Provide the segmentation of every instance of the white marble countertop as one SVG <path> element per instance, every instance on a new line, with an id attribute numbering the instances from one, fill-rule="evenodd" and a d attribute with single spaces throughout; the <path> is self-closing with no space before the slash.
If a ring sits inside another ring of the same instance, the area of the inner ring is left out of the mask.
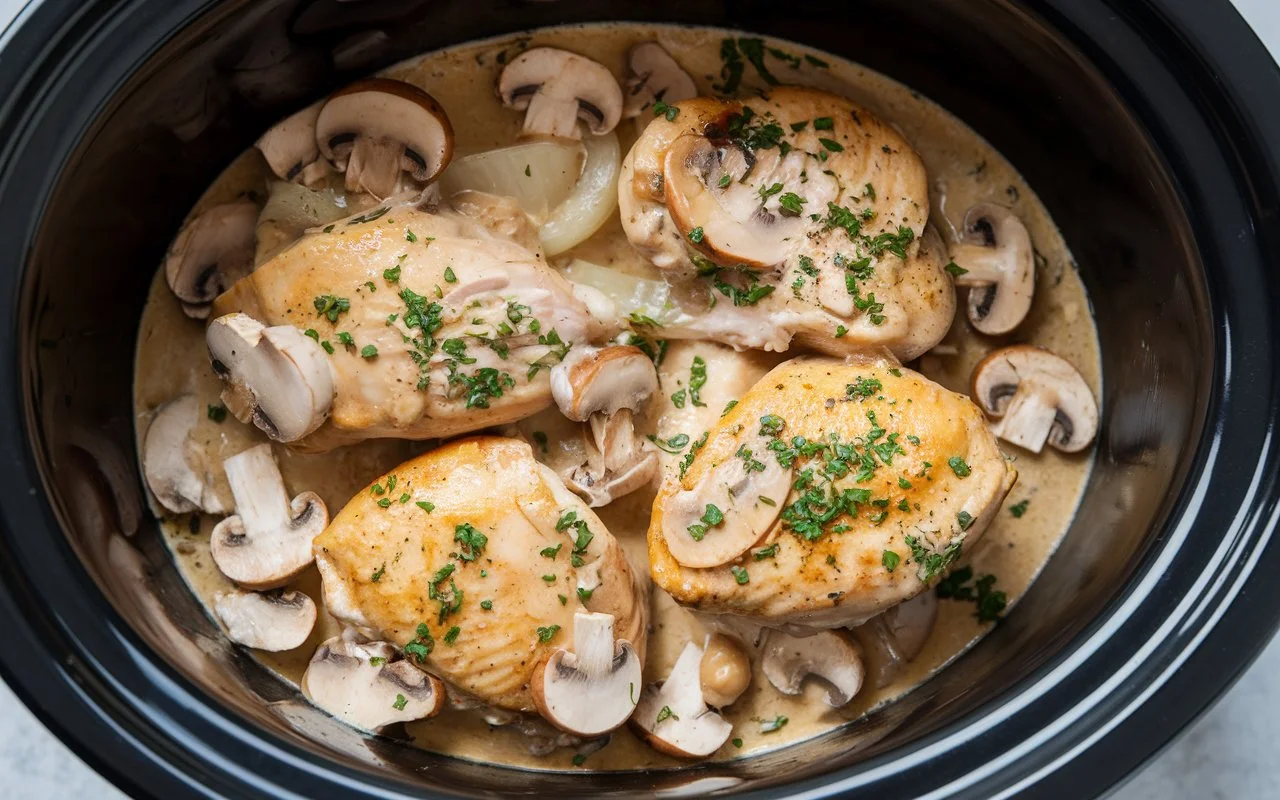
<path id="1" fill-rule="evenodd" d="M 1280 764 L 1276 760 L 1276 744 L 1280 739 L 1280 637 L 1273 642 L 1233 689 L 1180 739 L 1113 795 L 1116 800 L 1221 800 L 1243 798 L 1280 798 Z M 87 767 L 40 724 L 6 687 L 0 682 L 0 800 L 76 797 L 97 800 L 118 800 L 125 796 Z M 1232 0 L 1274 54 L 1280 61 L 1280 0 Z M 4 27 L 26 0 L 0 0 L 0 31 Z"/>

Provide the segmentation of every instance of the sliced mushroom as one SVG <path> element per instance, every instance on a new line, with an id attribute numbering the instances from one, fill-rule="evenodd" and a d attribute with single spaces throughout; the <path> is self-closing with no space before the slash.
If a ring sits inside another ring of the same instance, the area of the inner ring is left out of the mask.
<path id="1" fill-rule="evenodd" d="M 994 434 L 1002 439 L 1036 453 L 1041 452 L 1045 443 L 1062 452 L 1075 453 L 1088 446 L 1096 434 L 1098 422 L 1098 408 L 1091 390 L 1075 367 L 1064 359 L 1045 349 L 1027 345 L 1017 345 L 993 351 L 976 366 L 972 375 L 972 397 L 985 412 L 997 420 L 990 426 Z"/>
<path id="2" fill-rule="evenodd" d="M 970 208 L 966 215 L 964 239 L 951 247 L 950 259 L 965 272 L 955 277 L 955 285 L 970 287 L 968 314 L 971 324 L 982 333 L 993 335 L 1008 333 L 1020 324 L 1030 309 L 1034 291 L 1034 250 L 1026 227 L 1010 210 L 990 203 L 981 203 Z"/>
<path id="3" fill-rule="evenodd" d="M 283 180 L 314 188 L 326 178 L 326 167 L 320 160 L 320 151 L 317 144 L 316 125 L 321 106 L 315 103 L 281 121 L 268 130 L 255 144 L 274 173 Z"/>
<path id="4" fill-rule="evenodd" d="M 373 732 L 392 724 L 430 718 L 445 706 L 446 690 L 441 680 L 414 667 L 408 660 L 399 659 L 396 649 L 389 643 L 371 641 L 349 629 L 340 636 L 326 641 L 317 649 L 301 681 L 301 688 L 305 696 L 323 710 L 356 727 Z"/>
<path id="5" fill-rule="evenodd" d="M 762 667 L 764 674 L 777 690 L 788 695 L 799 695 L 806 680 L 811 678 L 823 681 L 827 688 L 825 702 L 833 708 L 839 708 L 847 704 L 859 691 L 863 683 L 865 672 L 856 644 L 843 633 L 828 630 L 804 637 L 796 637 L 778 630 L 772 630 L 765 641 Z"/>
<path id="6" fill-rule="evenodd" d="M 710 755 L 724 745 L 732 731 L 732 725 L 718 714 L 708 708 L 701 689 L 700 668 L 703 652 L 696 644 L 689 642 L 681 653 L 666 680 L 659 685 L 646 686 L 631 718 L 632 724 L 652 747 L 662 753 L 681 758 L 700 758 Z"/>
<path id="7" fill-rule="evenodd" d="M 557 727 L 569 733 L 584 736 L 597 736 L 615 729 L 625 723 L 635 707 L 635 698 L 642 684 L 641 662 L 630 642 L 614 639 L 614 615 L 579 611 L 574 616 L 573 650 L 558 649 L 534 672 L 531 685 L 534 702 L 540 714 Z"/>
<path id="8" fill-rule="evenodd" d="M 569 419 L 589 423 L 583 433 L 586 462 L 572 468 L 563 476 L 570 488 L 585 498 L 592 507 L 602 506 L 649 483 L 658 472 L 658 456 L 635 432 L 634 415 L 658 389 L 657 376 L 652 361 L 634 346 L 615 345 L 599 348 L 580 344 L 571 350 L 564 360 L 552 368 L 550 379 L 553 396 L 562 413 Z"/>
<path id="9" fill-rule="evenodd" d="M 313 492 L 304 492 L 289 500 L 282 476 L 276 464 L 269 444 L 261 444 L 225 460 L 223 465 L 236 502 L 236 514 L 220 521 L 211 534 L 211 554 L 220 571 L 231 580 L 243 587 L 251 589 L 269 589 L 281 586 L 313 562 L 312 542 L 328 525 L 328 511 L 322 499 Z"/>
<path id="10" fill-rule="evenodd" d="M 329 360 L 318 343 L 291 326 L 266 327 L 246 314 L 234 313 L 213 320 L 205 334 L 214 369 L 226 384 L 222 396 L 229 409 L 242 421 L 251 422 L 274 440 L 291 443 L 316 430 L 328 417 L 336 389 Z"/>
<path id="11" fill-rule="evenodd" d="M 302 645 L 310 635 L 317 617 L 317 606 L 307 594 L 296 591 L 270 592 L 266 593 L 231 591 L 217 593 L 214 604 L 215 612 L 227 631 L 228 638 L 237 643 L 255 649 L 274 652 L 291 650 Z"/>
<path id="12" fill-rule="evenodd" d="M 755 185 L 742 181 L 749 173 L 771 175 L 772 167 L 756 163 L 763 160 L 776 161 L 775 150 L 765 150 L 753 155 L 733 144 L 718 145 L 703 135 L 686 134 L 677 139 L 665 156 L 662 175 L 666 205 L 672 221 L 689 244 L 715 262 L 725 266 L 740 265 L 755 268 L 766 268 L 782 262 L 788 257 L 793 245 L 804 237 L 806 221 L 801 217 L 782 217 L 761 201 Z"/>
<path id="13" fill-rule="evenodd" d="M 208 316 L 209 306 L 215 298 L 238 280 L 252 272 L 258 208 L 246 200 L 211 207 L 184 225 L 173 242 L 165 262 L 167 283 L 189 317 L 203 319 Z"/>
<path id="14" fill-rule="evenodd" d="M 628 52 L 628 62 L 630 75 L 626 83 L 626 95 L 624 115 L 629 118 L 639 116 L 657 101 L 672 104 L 697 96 L 697 88 L 692 78 L 659 43 L 650 41 L 636 44 Z"/>
<path id="15" fill-rule="evenodd" d="M 726 564 L 736 559 L 757 543 L 773 526 L 791 489 L 791 470 L 780 465 L 776 459 L 760 456 L 763 469 L 753 469 L 746 458 L 731 458 L 705 474 L 693 488 L 679 491 L 670 497 L 662 513 L 662 531 L 672 557 L 683 566 L 694 568 L 709 568 Z M 768 438 L 757 436 L 741 445 L 753 453 L 764 454 L 768 452 Z"/>
<path id="16" fill-rule="evenodd" d="M 724 708 L 737 700 L 750 684 L 752 675 L 750 659 L 744 646 L 737 639 L 722 633 L 714 633 L 708 637 L 700 663 L 700 683 L 705 701 L 714 708 Z"/>
<path id="17" fill-rule="evenodd" d="M 344 172 L 347 191 L 365 191 L 381 200 L 398 191 L 402 171 L 421 187 L 429 183 L 449 164 L 453 150 L 453 131 L 446 112 L 433 97 L 415 86 L 401 81 L 379 78 L 357 82 L 333 94 L 322 106 L 316 122 L 316 137 L 320 152 L 339 170 Z"/>
<path id="18" fill-rule="evenodd" d="M 522 133 L 526 136 L 542 135 L 576 140 L 581 138 L 577 123 L 580 119 L 593 134 L 601 135 L 613 130 L 621 116 L 623 100 L 621 88 L 607 68 L 592 60 L 561 49 L 541 47 L 527 50 L 508 64 L 500 75 L 498 89 L 502 102 L 513 109 L 526 111 Z"/>
<path id="19" fill-rule="evenodd" d="M 869 668 L 877 688 L 882 688 L 890 682 L 902 664 L 914 660 L 920 653 L 932 632 L 937 615 L 938 604 L 935 592 L 926 590 L 909 600 L 894 606 L 869 620 L 855 631 L 868 656 Z"/>
<path id="20" fill-rule="evenodd" d="M 213 514 L 224 514 L 227 510 L 214 491 L 211 476 L 202 474 L 193 467 L 190 458 L 192 454 L 189 439 L 199 420 L 201 411 L 200 403 L 194 395 L 184 395 L 159 407 L 147 431 L 143 445 L 143 468 L 148 487 L 162 506 L 173 513 L 187 513 L 198 510 Z"/>

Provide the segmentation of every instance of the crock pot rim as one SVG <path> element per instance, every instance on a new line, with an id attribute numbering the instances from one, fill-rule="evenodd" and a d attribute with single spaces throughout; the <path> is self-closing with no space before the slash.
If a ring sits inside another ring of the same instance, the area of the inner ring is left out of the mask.
<path id="1" fill-rule="evenodd" d="M 1265 315 L 1279 293 L 1266 261 L 1280 262 L 1280 235 L 1275 222 L 1280 163 L 1280 71 L 1247 25 L 1225 1 L 1149 0 L 1113 10 L 1167 48 L 1195 56 L 1177 65 L 1205 120 L 1204 131 L 1156 131 L 1163 153 L 1185 153 L 1194 136 L 1209 133 L 1221 146 L 1222 164 L 1181 165 L 1199 178 L 1182 189 L 1189 208 L 1205 210 L 1200 250 L 1230 257 L 1233 269 L 1209 275 L 1217 329 L 1215 385 L 1225 388 L 1209 410 L 1208 424 L 1178 504 L 1126 590 L 1071 645 L 1001 697 L 953 724 L 900 750 L 818 778 L 759 794 L 813 797 L 836 793 L 872 776 L 883 792 L 901 769 L 929 766 L 941 795 L 989 797 L 1034 785 L 1041 794 L 1079 796 L 1108 788 L 1207 708 L 1262 650 L 1280 619 L 1280 584 L 1245 580 L 1280 568 L 1280 549 L 1271 543 L 1277 510 L 1277 456 L 1272 427 L 1277 412 L 1273 341 L 1244 342 L 1232 334 L 1242 320 L 1276 333 L 1277 323 Z M 108 624 L 88 631 L 76 611 L 105 603 L 63 538 L 40 542 L 50 579 L 72 585 L 74 597 L 53 608 L 32 591 L 29 555 L 37 543 L 19 541 L 23 530 L 55 530 L 57 523 L 36 481 L 38 459 L 22 426 L 27 388 L 16 380 L 0 398 L 0 446 L 14 457 L 0 467 L 5 492 L 0 497 L 0 617 L 17 636 L 0 654 L 0 674 L 36 715 L 93 767 L 127 790 L 138 795 L 299 793 L 340 782 L 355 796 L 389 796 L 399 784 L 334 765 L 318 768 L 301 749 L 245 727 L 151 653 L 122 619 L 108 609 Z M 139 6 L 134 0 L 89 3 L 69 19 L 47 2 L 29 6 L 0 40 L 0 148 L 0 198 L 14 176 L 14 157 L 39 110 L 39 98 L 79 43 L 95 33 L 83 23 L 90 8 Z M 1239 497 L 1231 521 L 1210 520 L 1224 535 L 1194 583 L 1204 594 L 1181 599 L 1157 627 L 1161 638 L 1144 643 L 1116 641 L 1116 632 L 1137 617 L 1139 599 L 1159 597 L 1162 571 L 1185 554 L 1179 547 L 1193 527 L 1209 518 L 1206 497 Z M 1098 62 L 1109 62 L 1104 41 L 1133 32 L 1096 25 L 1101 1 L 1043 0 L 1028 4 Z M 1070 731 L 1018 729 L 1012 708 L 1054 699 L 1051 690 L 1070 694 L 1063 706 L 1083 722 Z M 1090 665 L 1072 663 L 1077 644 L 1095 636 L 1109 639 L 1085 660 L 1113 667 L 1098 687 L 1065 674 Z M 2 375 L 20 375 L 23 335 L 17 291 L 11 293 L 11 346 L 0 351 Z M 1193 188 L 1228 178 L 1236 189 L 1240 207 L 1208 209 Z M 961 761 L 976 752 L 991 753 L 995 741 L 1015 741 L 1033 749 L 966 766 Z M 1256 436 L 1256 450 L 1234 451 L 1227 461 L 1220 445 L 1243 430 Z M 269 773 L 251 772 L 235 761 L 251 747 L 271 762 Z M 164 12 L 176 27 L 204 9 L 175 3 Z M 184 742 L 163 734 L 159 721 L 180 718 L 191 737 Z M 1162 102 L 1138 83 L 1120 89 L 1135 104 Z M 1069 761 L 1089 769 L 1072 769 L 1070 785 L 1062 766 Z M 60 655 L 55 670 L 46 653 Z"/>

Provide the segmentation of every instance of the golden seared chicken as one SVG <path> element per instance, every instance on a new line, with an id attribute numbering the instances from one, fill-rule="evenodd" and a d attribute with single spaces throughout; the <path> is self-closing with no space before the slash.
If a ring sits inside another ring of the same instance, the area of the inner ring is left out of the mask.
<path id="1" fill-rule="evenodd" d="M 612 634 L 644 657 L 646 606 L 618 543 L 590 509 L 566 488 L 553 472 L 536 462 L 528 445 L 517 440 L 483 436 L 453 442 L 399 466 L 354 497 L 313 543 L 327 610 L 344 623 L 370 631 L 401 647 L 409 660 L 492 707 L 521 711 L 535 710 L 531 684 L 536 668 L 560 649 L 573 650 L 576 611 L 612 614 Z"/>
<path id="2" fill-rule="evenodd" d="M 974 404 L 915 373 L 878 360 L 852 364 L 820 356 L 790 360 L 765 375 L 716 423 L 694 456 L 666 479 L 655 501 L 647 539 L 653 579 L 680 603 L 705 612 L 740 615 L 765 624 L 834 628 L 858 623 L 921 592 L 981 536 L 1016 478 Z"/>
<path id="3" fill-rule="evenodd" d="M 549 373 L 573 345 L 602 337 L 604 330 L 572 292 L 572 287 L 535 254 L 509 239 L 493 235 L 485 223 L 450 211 L 430 215 L 408 206 L 383 206 L 307 234 L 216 299 L 207 337 L 215 368 L 227 383 L 224 399 L 239 419 L 252 421 L 273 438 L 310 450 L 322 450 L 375 437 L 422 439 L 456 435 L 527 416 L 551 403 Z"/>
<path id="4" fill-rule="evenodd" d="M 665 321 L 664 336 L 713 339 L 736 346 L 785 351 L 794 337 L 805 347 L 836 355 L 883 346 L 905 362 L 928 350 L 946 334 L 955 310 L 954 288 L 943 268 L 947 258 L 939 236 L 925 228 L 930 207 L 924 165 L 909 144 L 893 129 L 847 99 L 809 88 L 779 87 L 763 98 L 744 101 L 695 98 L 674 104 L 678 112 L 654 118 L 624 160 L 619 185 L 621 220 L 628 239 L 681 289 L 680 313 Z"/>

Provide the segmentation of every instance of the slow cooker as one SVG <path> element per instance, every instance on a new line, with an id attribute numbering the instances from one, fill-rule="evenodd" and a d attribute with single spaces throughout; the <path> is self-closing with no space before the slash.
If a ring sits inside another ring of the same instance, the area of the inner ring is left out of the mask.
<path id="1" fill-rule="evenodd" d="M 43 721 L 90 765 L 135 797 L 440 797 L 508 794 L 813 797 L 1085 797 L 1105 792 L 1159 750 L 1230 685 L 1267 642 L 1280 619 L 1276 418 L 1280 227 L 1280 71 L 1227 0 L 862 0 L 840 3 L 551 0 L 46 0 L 29 4 L 0 39 L 0 284 L 10 320 L 0 354 L 0 605 L 0 674 Z M 901 80 L 959 116 L 1003 152 L 1039 192 L 1079 261 L 1101 337 L 1105 387 L 1097 462 L 1078 516 L 1059 551 L 1015 611 L 983 642 L 903 700 L 816 740 L 736 762 L 641 773 L 536 773 L 466 762 L 357 733 L 312 707 L 226 640 L 180 581 L 147 510 L 134 456 L 130 387 L 133 347 L 148 282 L 182 216 L 218 171 L 275 119 L 355 77 L 443 45 L 550 24 L 614 19 L 739 27 L 837 53 Z"/>

